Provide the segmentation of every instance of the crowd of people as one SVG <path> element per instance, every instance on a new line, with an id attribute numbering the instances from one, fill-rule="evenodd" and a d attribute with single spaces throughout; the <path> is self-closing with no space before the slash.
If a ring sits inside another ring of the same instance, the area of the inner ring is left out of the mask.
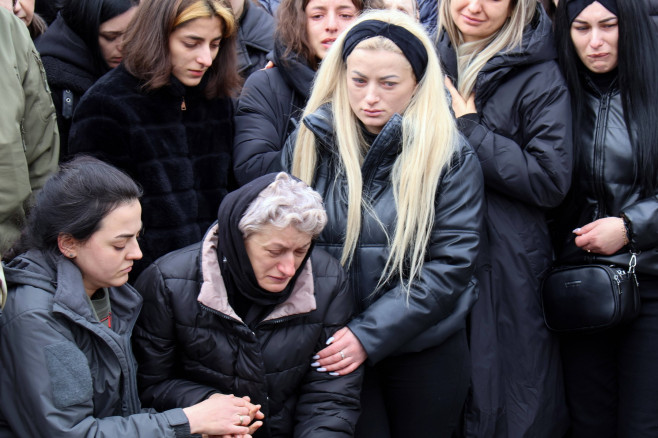
<path id="1" fill-rule="evenodd" d="M 0 437 L 37 436 L 109 437 L 132 436 L 200 437 L 517 438 L 655 437 L 658 432 L 658 382 L 652 369 L 658 358 L 658 64 L 658 0 L 191 0 L 0 0 L 0 89 L 6 98 L 0 117 L 0 304 Z M 635 267 L 641 298 L 641 311 L 632 321 L 599 331 L 556 334 L 546 326 L 540 298 L 543 280 L 553 266 L 594 264 Z"/>

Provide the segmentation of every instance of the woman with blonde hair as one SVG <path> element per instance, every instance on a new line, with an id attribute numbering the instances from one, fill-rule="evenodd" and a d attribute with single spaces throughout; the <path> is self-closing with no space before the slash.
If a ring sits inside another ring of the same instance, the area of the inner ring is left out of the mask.
<path id="1" fill-rule="evenodd" d="M 465 318 L 475 298 L 474 269 L 479 246 L 484 184 L 476 158 L 456 128 L 448 106 L 441 70 L 430 39 L 414 19 L 400 12 L 380 11 L 365 14 L 337 40 L 321 66 L 295 140 L 290 139 L 284 151 L 284 163 L 292 158 L 291 171 L 323 194 L 329 221 L 317 244 L 339 258 L 348 271 L 359 313 L 348 325 L 335 333 L 327 347 L 314 356 L 316 371 L 338 374 L 350 373 L 367 360 L 362 395 L 362 412 L 355 435 L 361 437 L 451 436 L 457 424 L 468 387 L 470 363 L 465 330 Z"/>
<path id="2" fill-rule="evenodd" d="M 439 56 L 450 79 L 445 81 L 452 95 L 452 105 L 459 128 L 476 152 L 481 164 L 486 188 L 485 235 L 478 267 L 481 292 L 470 319 L 470 342 L 473 368 L 472 391 L 466 411 L 465 431 L 468 436 L 551 437 L 563 436 L 567 423 L 558 341 L 545 328 L 539 297 L 540 281 L 552 262 L 552 251 L 545 211 L 558 205 L 566 195 L 570 182 L 572 154 L 570 101 L 567 87 L 557 64 L 550 20 L 537 0 L 443 0 L 440 10 Z"/>

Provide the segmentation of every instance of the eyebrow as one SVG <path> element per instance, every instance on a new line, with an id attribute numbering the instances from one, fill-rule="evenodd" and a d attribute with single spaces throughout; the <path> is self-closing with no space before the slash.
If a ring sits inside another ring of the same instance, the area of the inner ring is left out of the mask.
<path id="1" fill-rule="evenodd" d="M 394 78 L 399 78 L 399 76 L 395 74 L 390 74 L 392 75 L 389 75 L 378 78 L 378 80 L 384 80 Z M 356 70 L 354 70 L 351 72 L 361 77 L 367 77 L 367 76 L 360 72 Z"/>
<path id="2" fill-rule="evenodd" d="M 182 37 L 185 38 L 190 39 L 196 41 L 200 41 L 202 42 L 206 39 L 204 38 L 199 36 L 193 35 L 186 35 Z M 212 39 L 211 41 L 218 41 L 222 39 L 222 35 Z"/>
<path id="3" fill-rule="evenodd" d="M 619 18 L 615 16 L 610 16 L 612 17 L 605 18 L 601 20 L 600 20 L 596 23 L 603 23 L 616 20 Z M 589 24 L 589 21 L 580 20 L 576 18 L 575 20 L 574 18 L 574 23 L 577 22 L 583 24 Z"/>

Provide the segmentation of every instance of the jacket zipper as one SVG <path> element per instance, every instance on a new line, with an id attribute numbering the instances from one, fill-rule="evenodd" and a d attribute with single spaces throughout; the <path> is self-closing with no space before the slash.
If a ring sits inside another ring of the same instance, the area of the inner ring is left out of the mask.
<path id="1" fill-rule="evenodd" d="M 187 108 L 186 107 L 185 97 L 183 95 L 181 105 L 181 111 L 186 111 Z"/>
<path id="2" fill-rule="evenodd" d="M 603 201 L 605 194 L 603 174 L 604 164 L 603 138 L 606 126 L 610 99 L 610 93 L 608 92 L 602 96 L 597 118 L 597 125 L 595 130 L 594 147 L 594 161 L 593 166 L 594 182 L 594 186 L 598 201 L 598 217 L 594 219 L 602 218 L 606 216 L 606 207 Z"/>

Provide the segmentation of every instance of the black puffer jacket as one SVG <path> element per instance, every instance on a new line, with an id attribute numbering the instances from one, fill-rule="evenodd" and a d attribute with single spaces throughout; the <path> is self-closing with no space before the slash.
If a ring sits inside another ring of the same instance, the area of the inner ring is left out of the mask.
<path id="1" fill-rule="evenodd" d="M 348 273 L 358 302 L 360 314 L 347 325 L 367 351 L 369 364 L 374 364 L 389 356 L 420 351 L 438 345 L 464 326 L 466 316 L 476 298 L 476 287 L 473 279 L 482 223 L 483 183 L 477 159 L 465 142 L 439 183 L 435 205 L 435 219 L 420 278 L 412 284 L 408 300 L 398 281 L 393 281 L 376 291 L 376 286 L 386 263 L 389 252 L 388 236 L 393 236 L 397 217 L 390 178 L 393 164 L 400 151 L 402 118 L 396 114 L 387 123 L 369 149 L 362 166 L 364 197 L 368 199 L 377 220 L 367 210 L 362 210 L 362 231 Z M 334 131 L 330 107 L 326 105 L 304 119 L 304 123 L 315 135 L 319 150 L 318 167 L 312 187 L 323 196 L 328 216 L 328 224 L 320 236 L 318 244 L 337 258 L 341 256 L 347 217 L 347 183 L 344 176 L 335 177 L 332 162 L 335 158 Z M 292 144 L 289 140 L 284 157 L 289 157 Z"/>
<path id="2" fill-rule="evenodd" d="M 140 295 L 129 285 L 109 288 L 112 311 L 112 329 L 97 320 L 85 291 L 81 274 L 76 265 L 62 255 L 54 259 L 40 251 L 32 250 L 14 259 L 5 269 L 9 290 L 7 303 L 0 320 L 0 437 L 69 437 L 73 438 L 108 437 L 151 437 L 190 438 L 189 422 L 182 409 L 173 409 L 159 414 L 141 409 L 136 386 L 136 366 L 131 347 L 131 333 L 142 304 Z"/>
<path id="3" fill-rule="evenodd" d="M 61 15 L 58 16 L 36 43 L 37 49 L 41 55 L 57 116 L 58 127 L 60 135 L 60 162 L 68 157 L 68 139 L 73 113 L 83 95 L 106 71 L 101 71 L 95 66 L 91 52 L 84 42 L 72 29 L 68 27 Z"/>
<path id="4" fill-rule="evenodd" d="M 267 60 L 267 54 L 273 49 L 274 19 L 263 8 L 256 4 L 252 4 L 250 0 L 244 1 L 244 10 L 240 18 L 238 29 L 238 37 L 236 41 L 237 47 L 238 70 L 241 75 L 246 78 L 254 72 L 265 67 Z"/>
<path id="5" fill-rule="evenodd" d="M 75 113 L 70 140 L 70 151 L 91 153 L 125 171 L 142 186 L 144 193 L 142 200 L 144 231 L 141 246 L 145 257 L 135 266 L 133 278 L 159 256 L 199 241 L 207 229 L 215 220 L 219 204 L 230 188 L 230 169 L 233 132 L 233 102 L 229 99 L 206 99 L 203 93 L 203 83 L 196 87 L 185 87 L 172 76 L 172 84 L 150 92 L 143 91 L 141 82 L 120 65 L 102 78 L 86 93 Z"/>
<path id="6" fill-rule="evenodd" d="M 658 0 L 647 0 L 649 9 L 649 12 L 655 26 L 656 31 L 658 31 Z"/>
<path id="7" fill-rule="evenodd" d="M 585 79 L 587 93 L 586 114 L 581 117 L 582 122 L 577 131 L 578 159 L 579 166 L 574 172 L 574 180 L 569 200 L 561 209 L 563 218 L 568 218 L 562 232 L 567 244 L 560 253 L 559 262 L 582 264 L 596 262 L 612 263 L 622 266 L 628 266 L 631 247 L 637 252 L 637 272 L 658 276 L 658 192 L 649 197 L 642 196 L 640 188 L 634 186 L 633 150 L 624 119 L 621 95 L 616 81 L 607 92 L 601 93 L 586 75 Z M 575 246 L 572 230 L 598 219 L 606 217 L 618 217 L 624 215 L 630 227 L 630 244 L 611 256 L 590 254 Z"/>
<path id="8" fill-rule="evenodd" d="M 486 190 L 485 226 L 487 233 L 480 260 L 478 274 L 481 286 L 480 299 L 473 310 L 470 336 L 473 370 L 472 395 L 466 415 L 466 436 L 485 437 L 562 437 L 568 422 L 563 390 L 557 339 L 545 328 L 539 297 L 540 280 L 553 261 L 552 246 L 545 215 L 546 209 L 559 205 L 567 194 L 571 179 L 572 154 L 570 98 L 566 84 L 557 65 L 550 20 L 539 4 L 533 20 L 525 29 L 521 47 L 491 57 L 478 75 L 475 91 L 477 113 L 461 117 L 458 123 L 477 154 L 484 174 Z M 440 58 L 448 75 L 454 79 L 457 73 L 455 52 L 446 33 L 442 31 L 438 44 Z"/>
<path id="9" fill-rule="evenodd" d="M 249 395 L 253 403 L 261 404 L 266 423 L 253 437 L 305 437 L 314 438 L 352 437 L 359 410 L 359 397 L 362 369 L 345 376 L 335 377 L 311 369 L 312 356 L 325 346 L 325 341 L 350 319 L 354 306 L 345 275 L 338 262 L 322 251 L 315 250 L 297 281 L 294 291 L 286 301 L 278 306 L 252 331 L 230 307 L 217 259 L 215 226 L 209 230 L 203 242 L 175 252 L 160 259 L 140 276 L 136 285 L 144 295 L 145 303 L 134 334 L 135 353 L 139 363 L 139 382 L 143 402 L 159 410 L 183 404 L 199 402 L 215 392 Z"/>
<path id="10" fill-rule="evenodd" d="M 280 152 L 288 136 L 295 128 L 309 97 L 312 83 L 315 73 L 309 66 L 296 55 L 283 58 L 283 48 L 277 43 L 274 52 L 274 61 L 275 67 L 255 72 L 247 80 L 241 94 L 235 119 L 235 137 L 233 155 L 233 167 L 238 184 L 243 185 L 258 177 L 277 170 L 280 160 Z"/>

